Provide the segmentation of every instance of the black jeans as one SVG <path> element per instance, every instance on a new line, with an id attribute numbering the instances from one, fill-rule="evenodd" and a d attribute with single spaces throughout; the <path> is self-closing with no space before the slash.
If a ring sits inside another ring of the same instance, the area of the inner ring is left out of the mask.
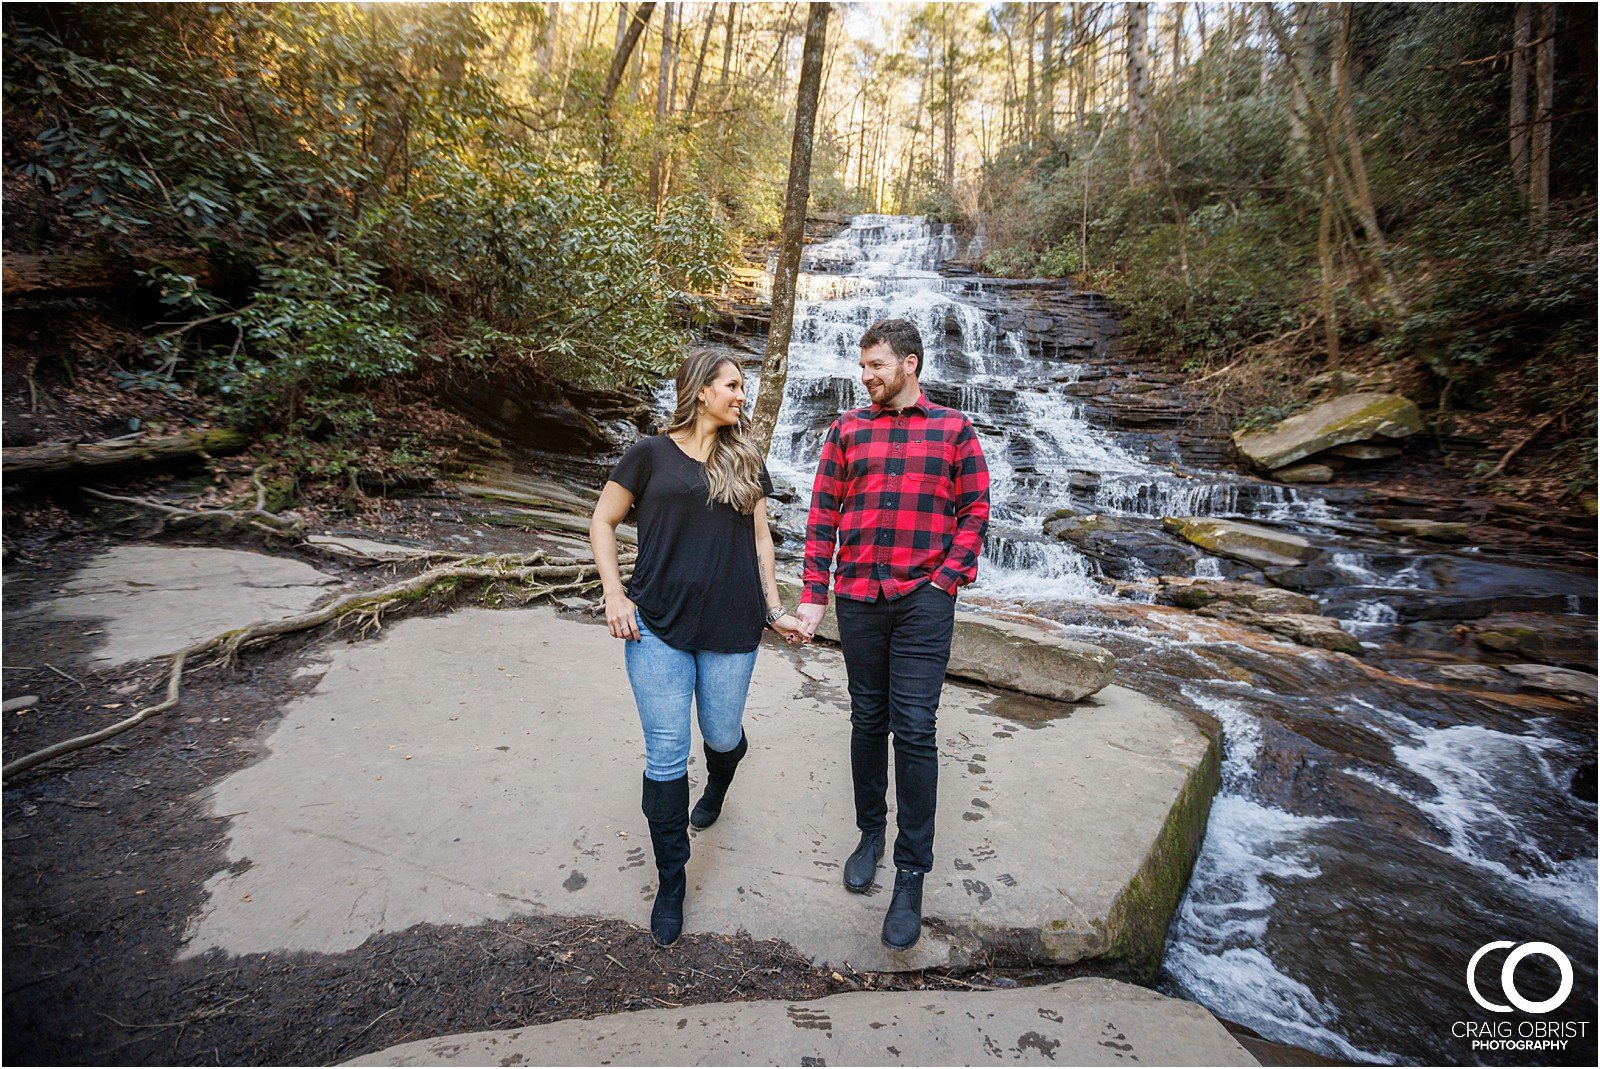
<path id="1" fill-rule="evenodd" d="M 858 829 L 865 832 L 885 829 L 889 734 L 894 736 L 898 833 L 892 857 L 897 868 L 926 873 L 932 868 L 938 770 L 936 715 L 951 647 L 956 599 L 929 583 L 897 599 L 867 602 L 838 598 L 836 610 L 852 708 L 851 759 Z"/>

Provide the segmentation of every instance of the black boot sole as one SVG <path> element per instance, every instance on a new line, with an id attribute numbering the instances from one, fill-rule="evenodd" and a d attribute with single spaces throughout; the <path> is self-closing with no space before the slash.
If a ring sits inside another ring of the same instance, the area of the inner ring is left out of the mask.
<path id="1" fill-rule="evenodd" d="M 882 944 L 887 948 L 894 951 L 901 952 L 914 948 L 920 941 L 921 935 L 919 930 L 918 936 L 909 943 L 902 945 L 897 945 L 885 939 L 881 939 Z"/>

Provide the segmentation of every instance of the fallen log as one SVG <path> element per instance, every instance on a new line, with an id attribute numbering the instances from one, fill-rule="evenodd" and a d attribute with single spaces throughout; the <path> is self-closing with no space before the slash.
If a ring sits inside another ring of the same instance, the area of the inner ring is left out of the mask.
<path id="1" fill-rule="evenodd" d="M 7 252 L 0 267 L 0 290 L 4 297 L 61 298 L 111 294 L 149 284 L 139 273 L 141 269 L 162 267 L 176 274 L 193 276 L 200 285 L 209 287 L 226 282 L 242 281 L 249 276 L 245 269 L 221 265 L 210 259 L 189 253 L 134 258 L 93 253 L 59 253 L 39 254 Z"/>
<path id="2" fill-rule="evenodd" d="M 223 455 L 240 452 L 249 444 L 249 437 L 232 429 L 191 430 L 177 435 L 158 437 L 137 436 L 90 443 L 54 443 L 4 448 L 0 471 L 5 477 L 38 476 L 94 477 L 109 469 L 167 464 L 189 459 Z"/>

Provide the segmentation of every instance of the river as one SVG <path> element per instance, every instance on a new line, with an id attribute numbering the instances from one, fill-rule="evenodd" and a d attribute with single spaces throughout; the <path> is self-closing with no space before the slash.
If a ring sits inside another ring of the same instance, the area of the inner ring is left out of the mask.
<path id="1" fill-rule="evenodd" d="M 823 432 L 839 410 L 867 403 L 857 378 L 857 338 L 876 319 L 899 315 L 917 322 L 928 347 L 924 385 L 931 399 L 966 410 L 978 428 L 992 476 L 993 521 L 977 584 L 962 596 L 970 607 L 1028 613 L 1067 636 L 1108 647 L 1119 657 L 1117 682 L 1214 717 L 1224 727 L 1225 765 L 1201 855 L 1170 933 L 1161 987 L 1277 1040 L 1340 1058 L 1386 1062 L 1528 1063 L 1528 1055 L 1476 1053 L 1451 1033 L 1454 1022 L 1489 1018 L 1466 994 L 1466 962 L 1488 940 L 1551 942 L 1573 960 L 1574 994 L 1546 1019 L 1591 1021 L 1577 1064 L 1592 1054 L 1596 981 L 1595 705 L 1445 679 L 1439 667 L 1472 660 L 1450 637 L 1455 621 L 1502 607 L 1593 622 L 1596 588 L 1593 570 L 1458 547 L 1425 546 L 1384 533 L 1356 512 L 1357 492 L 1285 487 L 1190 461 L 1171 433 L 1120 429 L 1096 400 L 1096 383 L 1115 370 L 1116 313 L 1103 298 L 1060 285 L 1020 286 L 942 269 L 959 245 L 948 229 L 913 218 L 863 216 L 805 252 L 786 395 L 768 466 L 791 498 L 779 511 L 787 555 L 795 553 Z M 1310 563 L 1277 580 L 1311 594 L 1363 644 L 1360 658 L 1325 653 L 1238 625 L 1153 604 L 1157 574 L 1264 580 L 1253 568 L 1202 552 L 1159 530 L 1162 516 L 1225 516 L 1292 530 L 1313 544 Z M 1100 517 L 1108 533 L 1096 543 L 1062 541 L 1046 532 L 1050 517 L 1063 507 Z M 1535 955 L 1515 975 L 1524 998 L 1545 998 L 1558 983 L 1553 965 Z"/>

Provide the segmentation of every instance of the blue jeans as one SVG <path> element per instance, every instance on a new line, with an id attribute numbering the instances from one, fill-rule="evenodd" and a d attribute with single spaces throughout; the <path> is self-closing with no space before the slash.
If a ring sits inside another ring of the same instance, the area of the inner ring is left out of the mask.
<path id="1" fill-rule="evenodd" d="M 677 650 L 654 635 L 636 612 L 640 641 L 625 641 L 626 668 L 642 726 L 646 748 L 646 778 L 658 781 L 670 781 L 686 776 L 691 746 L 691 700 L 696 707 L 702 736 L 707 746 L 720 753 L 735 749 L 743 736 L 742 716 L 758 651 L 727 653 Z"/>

